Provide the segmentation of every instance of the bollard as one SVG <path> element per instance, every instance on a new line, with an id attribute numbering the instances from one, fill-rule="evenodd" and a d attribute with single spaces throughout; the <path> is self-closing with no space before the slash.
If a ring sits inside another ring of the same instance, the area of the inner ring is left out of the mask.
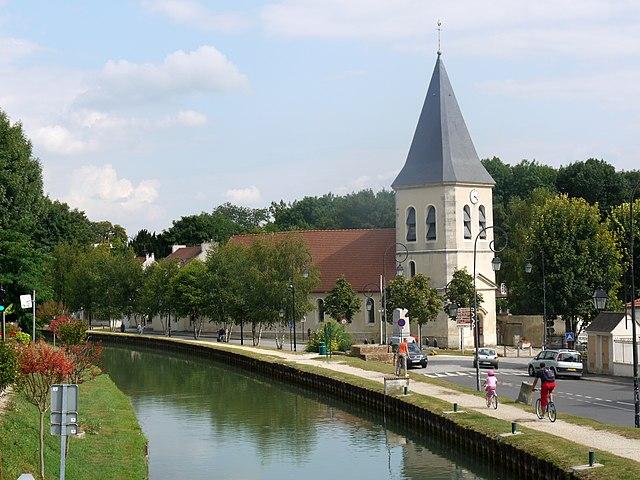
<path id="1" fill-rule="evenodd" d="M 589 463 L 588 463 L 590 467 L 593 467 L 595 462 L 595 452 L 592 450 L 590 450 L 588 456 L 589 459 Z"/>
<path id="2" fill-rule="evenodd" d="M 517 430 L 517 424 L 516 422 L 512 422 L 511 425 L 511 432 L 514 436 L 516 434 Z"/>
<path id="3" fill-rule="evenodd" d="M 517 349 L 517 356 L 519 359 L 520 355 L 520 347 L 518 344 Z"/>
<path id="4" fill-rule="evenodd" d="M 453 412 L 457 412 L 458 410 L 458 405 L 459 404 L 455 403 L 453 405 Z"/>

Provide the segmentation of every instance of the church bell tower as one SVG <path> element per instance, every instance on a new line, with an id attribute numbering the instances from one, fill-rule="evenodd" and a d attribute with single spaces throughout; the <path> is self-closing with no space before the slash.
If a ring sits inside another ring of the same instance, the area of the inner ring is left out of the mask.
<path id="1" fill-rule="evenodd" d="M 442 292 L 456 270 L 465 268 L 473 275 L 474 241 L 483 227 L 493 225 L 492 190 L 495 182 L 480 162 L 455 96 L 439 51 L 426 96 L 405 164 L 392 184 L 395 193 L 396 215 L 396 241 L 406 245 L 409 255 L 404 264 L 404 274 L 409 277 L 421 273 L 430 278 L 432 286 Z M 496 345 L 496 333 L 495 277 L 491 264 L 494 255 L 489 246 L 494 236 L 491 228 L 478 238 L 476 287 L 484 300 L 478 313 L 480 321 L 480 345 Z M 423 335 L 437 339 L 440 346 L 459 348 L 461 342 L 467 347 L 473 346 L 473 335 L 470 328 L 459 327 L 442 311 L 436 321 L 423 328 Z"/>

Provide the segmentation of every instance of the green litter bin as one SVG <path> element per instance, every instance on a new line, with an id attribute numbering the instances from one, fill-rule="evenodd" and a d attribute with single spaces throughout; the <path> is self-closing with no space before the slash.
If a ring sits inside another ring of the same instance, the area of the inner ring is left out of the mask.
<path id="1" fill-rule="evenodd" d="M 327 355 L 327 350 L 326 345 L 324 342 L 320 342 L 319 347 L 319 354 L 322 355 Z"/>

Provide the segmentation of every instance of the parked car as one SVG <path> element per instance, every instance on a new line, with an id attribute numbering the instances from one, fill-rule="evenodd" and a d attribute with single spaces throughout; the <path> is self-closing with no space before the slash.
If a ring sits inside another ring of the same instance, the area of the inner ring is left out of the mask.
<path id="1" fill-rule="evenodd" d="M 566 349 L 553 349 L 549 350 L 545 350 L 541 352 L 529 362 L 528 370 L 529 376 L 534 376 L 540 369 L 540 364 L 543 363 L 554 371 L 557 377 L 561 376 L 582 377 L 583 369 L 582 357 L 579 351 Z"/>
<path id="2" fill-rule="evenodd" d="M 422 368 L 426 368 L 428 363 L 428 359 L 417 343 L 413 342 L 408 344 L 408 351 L 409 353 L 407 361 L 407 367 L 409 368 L 413 366 L 421 366 Z"/>
<path id="3" fill-rule="evenodd" d="M 473 368 L 476 368 L 478 364 L 482 367 L 483 366 L 488 366 L 497 369 L 499 368 L 498 359 L 498 355 L 496 350 L 492 348 L 480 348 L 478 351 L 478 356 L 476 359 L 474 354 Z"/>

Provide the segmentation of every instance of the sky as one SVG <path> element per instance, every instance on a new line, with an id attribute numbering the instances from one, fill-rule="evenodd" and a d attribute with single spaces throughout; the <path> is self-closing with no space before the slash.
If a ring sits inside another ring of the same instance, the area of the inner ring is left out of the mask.
<path id="1" fill-rule="evenodd" d="M 125 226 L 132 236 L 140 227 L 159 232 L 180 216 L 209 210 L 226 201 L 251 207 L 331 192 L 342 194 L 365 188 L 388 188 L 404 163 L 434 65 L 438 46 L 436 23 L 441 19 L 443 60 L 480 158 L 497 156 L 512 164 L 527 159 L 556 166 L 593 157 L 602 158 L 621 169 L 640 168 L 640 2 L 591 0 L 460 0 L 453 2 L 422 0 L 183 0 L 111 0 L 107 2 L 28 0 L 0 0 L 0 108 L 24 127 L 43 166 L 46 193 L 86 212 L 92 220 L 106 219 Z"/>

